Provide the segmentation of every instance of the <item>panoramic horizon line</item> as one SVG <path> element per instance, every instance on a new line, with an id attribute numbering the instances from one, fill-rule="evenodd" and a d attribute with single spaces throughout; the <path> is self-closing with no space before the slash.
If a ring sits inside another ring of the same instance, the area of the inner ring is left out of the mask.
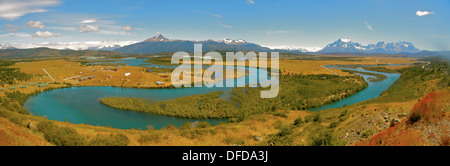
<path id="1" fill-rule="evenodd" d="M 50 42 L 32 43 L 28 44 L 12 43 L 0 43 L 0 44 L 17 48 L 22 49 L 38 48 L 47 47 L 43 45 L 52 44 L 64 45 L 73 44 L 93 44 L 91 45 L 106 43 L 115 45 L 119 45 L 121 47 L 137 43 L 144 42 L 149 39 L 155 38 L 161 36 L 166 39 L 173 41 L 190 41 L 195 42 L 214 41 L 219 42 L 222 40 L 230 39 L 231 40 L 241 40 L 247 43 L 257 44 L 258 45 L 269 48 L 273 50 L 279 49 L 294 50 L 307 50 L 307 52 L 315 52 L 319 51 L 333 43 L 324 44 L 324 46 L 310 46 L 288 45 L 268 45 L 260 44 L 257 42 L 249 42 L 244 39 L 235 39 L 226 37 L 218 39 L 207 39 L 201 40 L 179 39 L 173 39 L 165 38 L 165 36 L 158 32 L 155 36 L 139 41 L 135 40 L 107 40 L 85 41 L 57 42 Z M 408 41 L 402 40 L 398 40 L 394 41 L 379 41 L 374 44 L 382 42 L 387 44 L 389 43 L 404 42 L 408 42 L 414 45 L 413 43 Z M 336 42 L 343 39 L 347 40 L 343 42 L 361 43 L 353 42 L 351 38 L 345 37 L 347 38 L 339 38 L 333 42 Z M 366 46 L 370 45 L 375 43 L 368 43 L 370 44 L 363 44 Z M 123 42 L 129 42 L 126 44 L 119 44 Z M 432 50 L 435 51 L 447 51 L 445 50 Z M 418 49 L 422 51 L 426 51 L 428 50 L 422 49 Z M 72 49 L 73 50 L 84 50 L 82 49 Z M 101 46 L 106 47 L 106 45 L 98 45 Z M 67 48 L 59 48 L 62 49 L 71 49 Z M 57 47 L 52 49 L 58 49 Z M 50 46 L 46 48 L 51 48 Z M 84 49 L 89 49 L 88 47 Z M 309 50 L 314 49 L 314 51 Z M 225 41 L 222 42 L 226 43 Z"/>

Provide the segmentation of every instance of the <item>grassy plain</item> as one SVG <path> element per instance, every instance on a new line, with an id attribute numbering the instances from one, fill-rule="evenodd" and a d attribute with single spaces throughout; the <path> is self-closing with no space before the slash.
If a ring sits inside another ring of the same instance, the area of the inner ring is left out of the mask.
<path id="1" fill-rule="evenodd" d="M 77 86 L 108 86 L 131 87 L 161 87 L 170 86 L 170 75 L 162 73 L 152 73 L 146 72 L 146 68 L 129 66 L 122 66 L 116 71 L 112 70 L 117 66 L 85 66 L 78 62 L 74 62 L 62 60 L 48 60 L 44 61 L 38 61 L 18 63 L 11 67 L 20 68 L 20 72 L 36 75 L 45 75 L 45 77 L 39 79 L 31 80 L 37 82 L 54 82 L 44 71 L 44 68 L 55 80 L 55 82 L 68 83 Z M 82 81 L 78 80 L 81 78 L 95 75 L 95 77 Z M 154 81 L 160 81 L 165 83 L 165 85 L 157 85 Z M 125 76 L 125 73 L 130 73 L 130 76 Z"/>
<path id="2" fill-rule="evenodd" d="M 327 58 L 330 57 L 322 55 L 323 59 L 321 60 L 316 60 L 300 59 L 302 60 L 294 59 L 282 59 L 280 62 L 280 68 L 281 72 L 286 73 L 290 73 L 313 74 L 334 74 L 321 66 L 332 65 L 367 65 L 390 64 L 396 64 L 413 63 L 416 58 L 406 58 L 384 57 L 357 57 L 337 56 L 342 58 L 342 60 L 335 58 L 336 56 L 335 54 L 329 61 Z M 342 70 L 337 69 L 327 68 L 341 75 L 348 75 L 349 73 L 340 71 Z"/>

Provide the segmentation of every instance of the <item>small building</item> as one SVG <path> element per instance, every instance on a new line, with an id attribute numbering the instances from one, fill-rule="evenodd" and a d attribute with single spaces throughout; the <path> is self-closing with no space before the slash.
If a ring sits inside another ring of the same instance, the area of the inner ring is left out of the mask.
<path id="1" fill-rule="evenodd" d="M 14 90 L 16 88 L 13 86 L 8 88 L 10 89 L 8 90 Z"/>
<path id="2" fill-rule="evenodd" d="M 0 91 L 4 91 L 4 88 L 0 88 Z"/>
<path id="3" fill-rule="evenodd" d="M 155 80 L 155 84 L 158 85 L 164 85 L 164 82 L 156 81 Z"/>
<path id="4" fill-rule="evenodd" d="M 24 84 L 19 87 L 21 88 L 26 88 L 26 85 Z"/>

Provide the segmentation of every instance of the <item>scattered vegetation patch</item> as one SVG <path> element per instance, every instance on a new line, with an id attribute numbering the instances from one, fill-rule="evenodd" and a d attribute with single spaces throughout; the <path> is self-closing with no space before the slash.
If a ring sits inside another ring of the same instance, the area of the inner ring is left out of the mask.
<path id="1" fill-rule="evenodd" d="M 334 135 L 332 130 L 328 129 L 324 129 L 323 127 L 319 127 L 316 131 L 310 133 L 309 140 L 310 138 L 310 146 L 341 146 L 345 145 L 345 142 L 341 140 L 340 140 Z"/>
<path id="2" fill-rule="evenodd" d="M 299 126 L 303 124 L 304 123 L 301 117 L 298 117 L 298 118 L 294 120 L 294 124 L 292 125 L 296 126 Z"/>
<path id="3" fill-rule="evenodd" d="M 129 140 L 127 136 L 123 134 L 119 133 L 117 134 L 113 134 L 107 135 L 97 134 L 97 135 L 94 139 L 90 140 L 89 145 L 92 146 L 126 146 L 129 144 Z"/>
<path id="4" fill-rule="evenodd" d="M 281 127 L 279 132 L 268 136 L 268 144 L 274 146 L 290 146 L 293 144 L 293 140 L 294 140 L 292 135 L 293 133 L 291 126 L 284 126 L 282 127 Z"/>
<path id="5" fill-rule="evenodd" d="M 21 71 L 17 68 L 13 68 L 7 67 L 13 65 L 15 62 L 4 60 L 0 60 L 0 86 L 5 86 L 3 85 L 8 84 L 13 85 L 20 81 L 26 81 L 32 78 L 32 75 L 20 72 Z"/>
<path id="6" fill-rule="evenodd" d="M 382 81 L 388 78 L 387 77 L 387 76 L 383 74 L 374 73 L 370 72 L 357 71 L 349 70 L 343 70 L 341 71 L 347 72 L 351 74 L 355 74 L 357 73 L 367 75 L 375 76 L 375 78 L 373 77 L 369 77 L 368 80 L 372 82 L 377 82 Z"/>
<path id="7" fill-rule="evenodd" d="M 220 95 L 224 92 L 212 92 L 207 94 L 201 95 L 195 95 L 184 97 L 179 98 L 167 101 L 157 102 L 151 102 L 147 100 L 143 99 L 131 98 L 104 98 L 100 99 L 101 103 L 109 106 L 120 109 L 133 111 L 150 113 L 173 116 L 177 117 L 190 118 L 222 118 L 237 117 L 239 114 L 238 110 L 235 109 L 235 104 L 231 102 L 220 99 Z"/>
<path id="8" fill-rule="evenodd" d="M 81 146 L 86 145 L 86 139 L 80 135 L 73 129 L 69 127 L 65 127 L 65 126 L 61 127 L 56 125 L 51 122 L 42 122 L 38 124 L 37 129 L 44 134 L 44 138 L 51 143 L 58 146 Z"/>

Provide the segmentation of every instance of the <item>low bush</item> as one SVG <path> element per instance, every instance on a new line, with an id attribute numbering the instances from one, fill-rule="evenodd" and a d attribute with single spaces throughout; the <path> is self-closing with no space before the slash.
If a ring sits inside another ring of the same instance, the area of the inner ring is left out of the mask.
<path id="1" fill-rule="evenodd" d="M 294 124 L 292 125 L 297 126 L 301 126 L 299 125 L 303 124 L 303 121 L 301 117 L 298 117 L 298 118 L 294 120 Z"/>
<path id="2" fill-rule="evenodd" d="M 77 131 L 69 127 L 60 127 L 56 125 L 51 122 L 42 122 L 37 125 L 37 127 L 38 131 L 42 132 L 44 134 L 44 138 L 51 143 L 58 146 L 82 146 L 86 145 L 86 139 L 77 133 Z"/>
<path id="3" fill-rule="evenodd" d="M 366 130 L 362 132 L 361 137 L 363 138 L 367 138 L 375 133 L 374 132 L 373 130 Z"/>
<path id="4" fill-rule="evenodd" d="M 288 116 L 286 112 L 276 112 L 272 115 L 282 117 L 284 118 L 287 118 Z"/>
<path id="5" fill-rule="evenodd" d="M 345 143 L 337 138 L 332 132 L 331 130 L 323 130 L 323 129 L 311 134 L 310 137 L 309 137 L 311 141 L 310 144 L 312 146 L 343 146 Z"/>
<path id="6" fill-rule="evenodd" d="M 116 134 L 104 135 L 98 134 L 95 138 L 90 141 L 89 144 L 91 146 L 126 146 L 129 144 L 129 140 L 127 136 L 123 134 L 119 133 L 120 134 Z"/>
<path id="7" fill-rule="evenodd" d="M 163 141 L 164 139 L 161 134 L 155 133 L 151 133 L 147 134 L 142 134 L 140 138 L 139 137 L 138 142 L 142 144 L 150 142 L 159 143 Z"/>

